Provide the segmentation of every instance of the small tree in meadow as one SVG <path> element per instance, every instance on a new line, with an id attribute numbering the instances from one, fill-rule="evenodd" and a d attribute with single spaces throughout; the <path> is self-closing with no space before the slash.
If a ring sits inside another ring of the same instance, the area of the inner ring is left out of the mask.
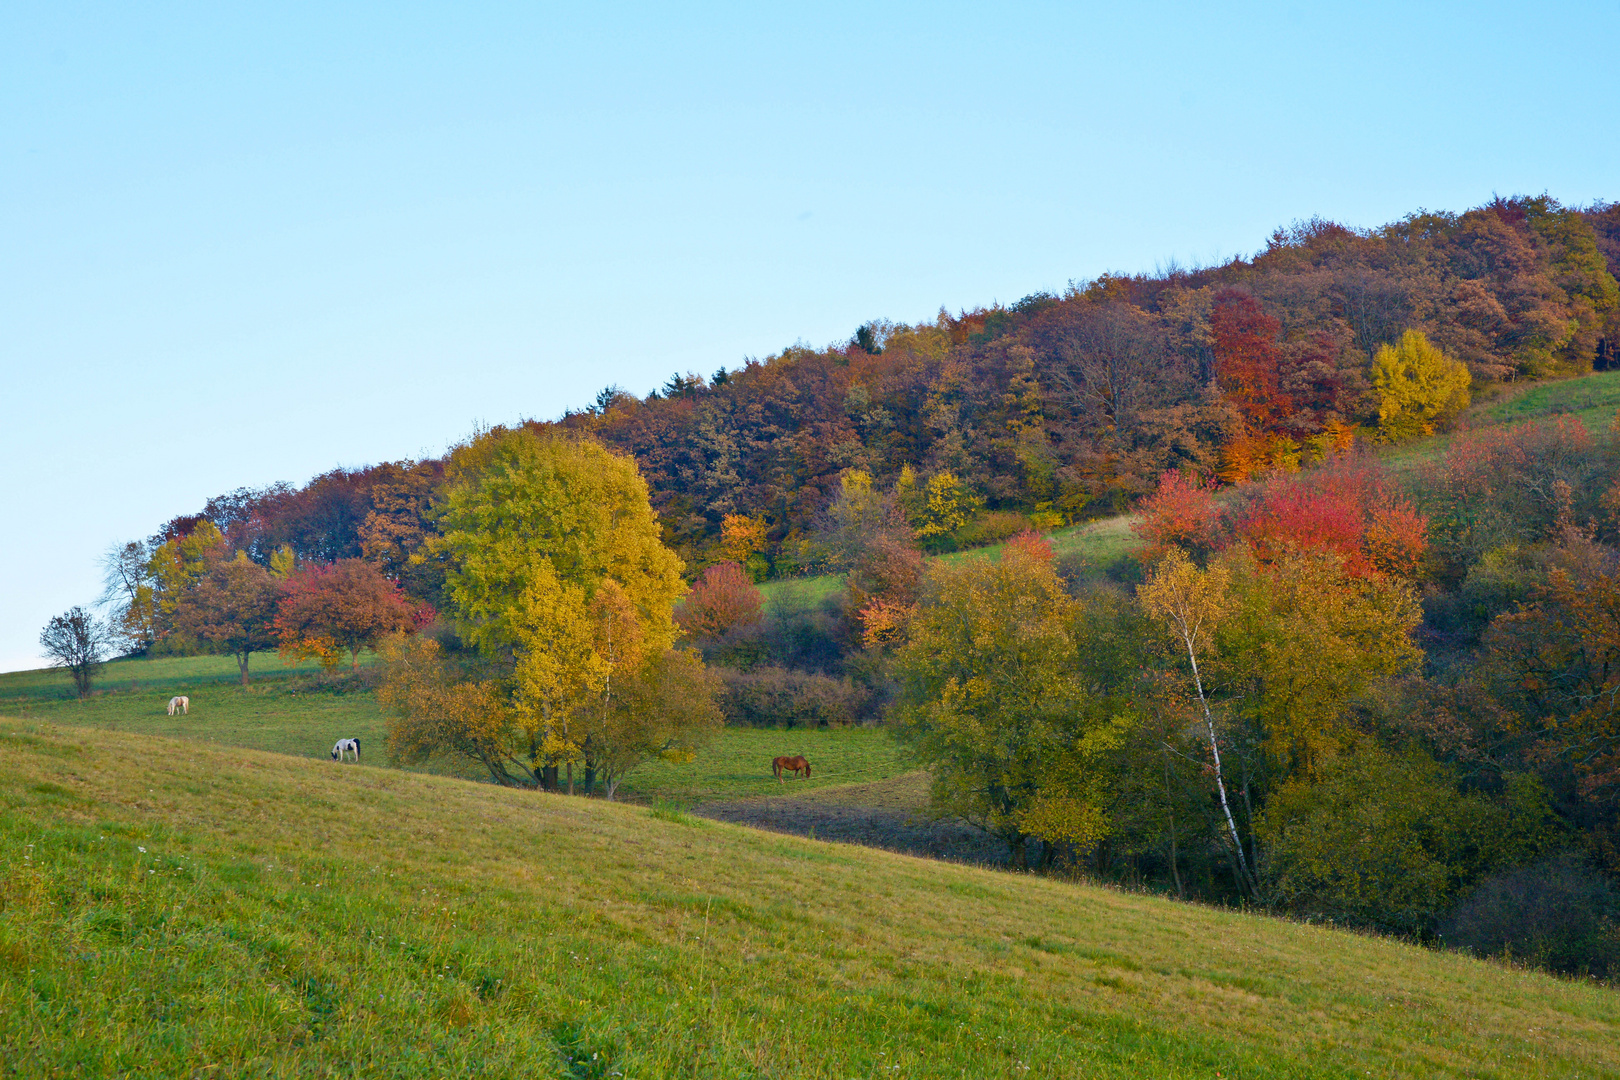
<path id="1" fill-rule="evenodd" d="M 274 625 L 278 592 L 277 584 L 268 572 L 239 552 L 234 559 L 226 560 L 221 555 L 223 549 L 217 549 L 205 574 L 181 595 L 173 612 L 174 629 L 237 658 L 242 685 L 249 682 L 249 660 L 252 652 L 278 644 Z"/>
<path id="2" fill-rule="evenodd" d="M 77 605 L 65 613 L 51 619 L 42 632 L 40 641 L 52 666 L 60 666 L 68 671 L 80 699 L 88 698 L 94 674 L 101 664 L 111 636 L 109 627 Z"/>

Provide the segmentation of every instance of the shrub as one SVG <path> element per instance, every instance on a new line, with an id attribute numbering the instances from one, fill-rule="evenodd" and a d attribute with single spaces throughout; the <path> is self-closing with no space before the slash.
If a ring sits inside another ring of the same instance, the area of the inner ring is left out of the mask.
<path id="1" fill-rule="evenodd" d="M 1137 507 L 1138 519 L 1131 527 L 1147 546 L 1142 557 L 1148 563 L 1155 563 L 1171 546 L 1180 547 L 1196 560 L 1204 560 L 1224 542 L 1224 524 L 1221 509 L 1215 504 L 1210 486 L 1178 471 L 1168 471 L 1161 475 L 1156 490 L 1140 501 Z"/>
<path id="2" fill-rule="evenodd" d="M 1545 794 L 1534 782 L 1513 784 L 1501 803 L 1457 791 L 1440 765 L 1422 755 L 1398 756 L 1368 743 L 1325 762 L 1314 781 L 1301 777 L 1279 787 L 1256 827 L 1264 846 L 1266 879 L 1273 902 L 1294 912 L 1403 935 L 1426 936 L 1453 903 L 1458 889 L 1492 867 L 1532 856 L 1544 841 Z"/>
<path id="3" fill-rule="evenodd" d="M 958 549 L 968 549 L 996 544 L 1030 528 L 1029 519 L 1020 514 L 1006 511 L 990 511 L 976 516 L 955 530 L 952 538 Z"/>
<path id="4" fill-rule="evenodd" d="M 1441 924 L 1441 935 L 1447 943 L 1482 955 L 1520 959 L 1557 972 L 1608 978 L 1620 977 L 1620 891 L 1608 878 L 1589 867 L 1578 855 L 1567 853 L 1542 862 L 1503 873 L 1484 881 L 1464 898 Z"/>
<path id="5" fill-rule="evenodd" d="M 848 680 L 767 665 L 747 672 L 721 668 L 723 687 L 719 700 L 727 724 L 757 727 L 821 726 L 854 723 L 866 709 L 868 695 Z"/>

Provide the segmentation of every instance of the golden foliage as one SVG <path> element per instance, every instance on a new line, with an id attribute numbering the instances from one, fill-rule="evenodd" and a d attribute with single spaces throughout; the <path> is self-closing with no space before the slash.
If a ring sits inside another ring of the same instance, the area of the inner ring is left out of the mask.
<path id="1" fill-rule="evenodd" d="M 1382 345 L 1373 359 L 1372 381 L 1379 396 L 1379 440 L 1387 442 L 1397 442 L 1433 434 L 1437 426 L 1455 417 L 1470 403 L 1471 376 L 1465 364 L 1449 357 L 1420 332 L 1407 330 L 1397 345 Z"/>
<path id="2" fill-rule="evenodd" d="M 515 725 L 504 695 L 493 682 L 464 680 L 454 667 L 443 662 L 437 642 L 417 636 L 396 635 L 384 640 L 378 648 L 383 676 L 377 699 L 396 714 L 388 726 L 388 751 L 397 762 L 418 763 L 440 753 L 457 754 L 482 763 L 496 782 L 508 786 L 515 782 L 506 765 L 513 759 Z"/>

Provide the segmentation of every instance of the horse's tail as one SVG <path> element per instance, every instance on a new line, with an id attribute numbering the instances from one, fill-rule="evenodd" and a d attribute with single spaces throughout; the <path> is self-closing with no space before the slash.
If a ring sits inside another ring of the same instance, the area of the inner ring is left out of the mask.
<path id="1" fill-rule="evenodd" d="M 352 740 L 357 762 L 360 760 L 360 740 L 356 738 Z"/>

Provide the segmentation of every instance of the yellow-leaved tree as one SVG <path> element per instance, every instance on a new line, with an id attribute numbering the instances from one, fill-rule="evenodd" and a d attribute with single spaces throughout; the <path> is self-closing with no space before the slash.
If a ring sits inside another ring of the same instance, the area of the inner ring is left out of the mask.
<path id="1" fill-rule="evenodd" d="M 1090 670 L 1094 658 L 1086 643 L 1100 615 L 1069 596 L 1050 563 L 1050 552 L 1035 544 L 1011 543 L 999 560 L 978 559 L 931 567 L 907 642 L 896 657 L 896 673 L 901 680 L 900 732 L 933 771 L 932 803 L 936 812 L 964 818 L 1006 841 L 1016 864 L 1025 865 L 1028 840 L 1044 839 L 1042 862 L 1048 862 L 1057 841 L 1084 852 L 1108 834 L 1113 752 L 1122 744 L 1134 720 L 1129 709 L 1099 689 L 1117 683 Z"/>
<path id="2" fill-rule="evenodd" d="M 1379 397 L 1379 440 L 1386 442 L 1398 442 L 1432 434 L 1437 428 L 1455 418 L 1470 402 L 1471 375 L 1465 365 L 1447 355 L 1418 331 L 1407 330 L 1396 345 L 1385 344 L 1378 349 L 1372 363 L 1372 380 Z"/>
<path id="3" fill-rule="evenodd" d="M 920 484 L 910 465 L 904 467 L 896 481 L 895 499 L 914 529 L 917 539 L 929 547 L 939 547 L 949 542 L 951 534 L 969 522 L 983 506 L 983 500 L 953 472 L 947 470 L 936 473 Z"/>
<path id="4" fill-rule="evenodd" d="M 575 764 L 585 765 L 587 790 L 601 772 L 622 778 L 626 761 L 651 754 L 683 755 L 719 725 L 710 682 L 693 677 L 679 701 L 638 698 L 642 706 L 626 717 L 615 711 L 646 677 L 669 683 L 668 671 L 688 671 L 670 656 L 676 634 L 672 606 L 685 591 L 679 558 L 661 543 L 659 525 L 635 462 L 588 439 L 503 429 L 482 434 L 453 453 L 435 510 L 440 532 L 424 544 L 417 558 L 437 561 L 445 573 L 445 609 L 475 656 L 458 674 L 439 663 L 440 698 L 403 689 L 385 695 L 401 715 L 402 730 L 438 734 L 440 748 L 482 761 L 499 783 L 537 783 L 555 789 L 562 768 L 573 791 Z M 417 715 L 421 703 L 486 699 L 490 694 L 501 703 L 501 720 L 474 723 L 478 738 L 451 737 L 442 721 Z M 420 734 L 393 742 L 418 757 L 435 752 L 433 741 Z M 390 664 L 388 679 L 410 686 L 409 664 Z"/>

